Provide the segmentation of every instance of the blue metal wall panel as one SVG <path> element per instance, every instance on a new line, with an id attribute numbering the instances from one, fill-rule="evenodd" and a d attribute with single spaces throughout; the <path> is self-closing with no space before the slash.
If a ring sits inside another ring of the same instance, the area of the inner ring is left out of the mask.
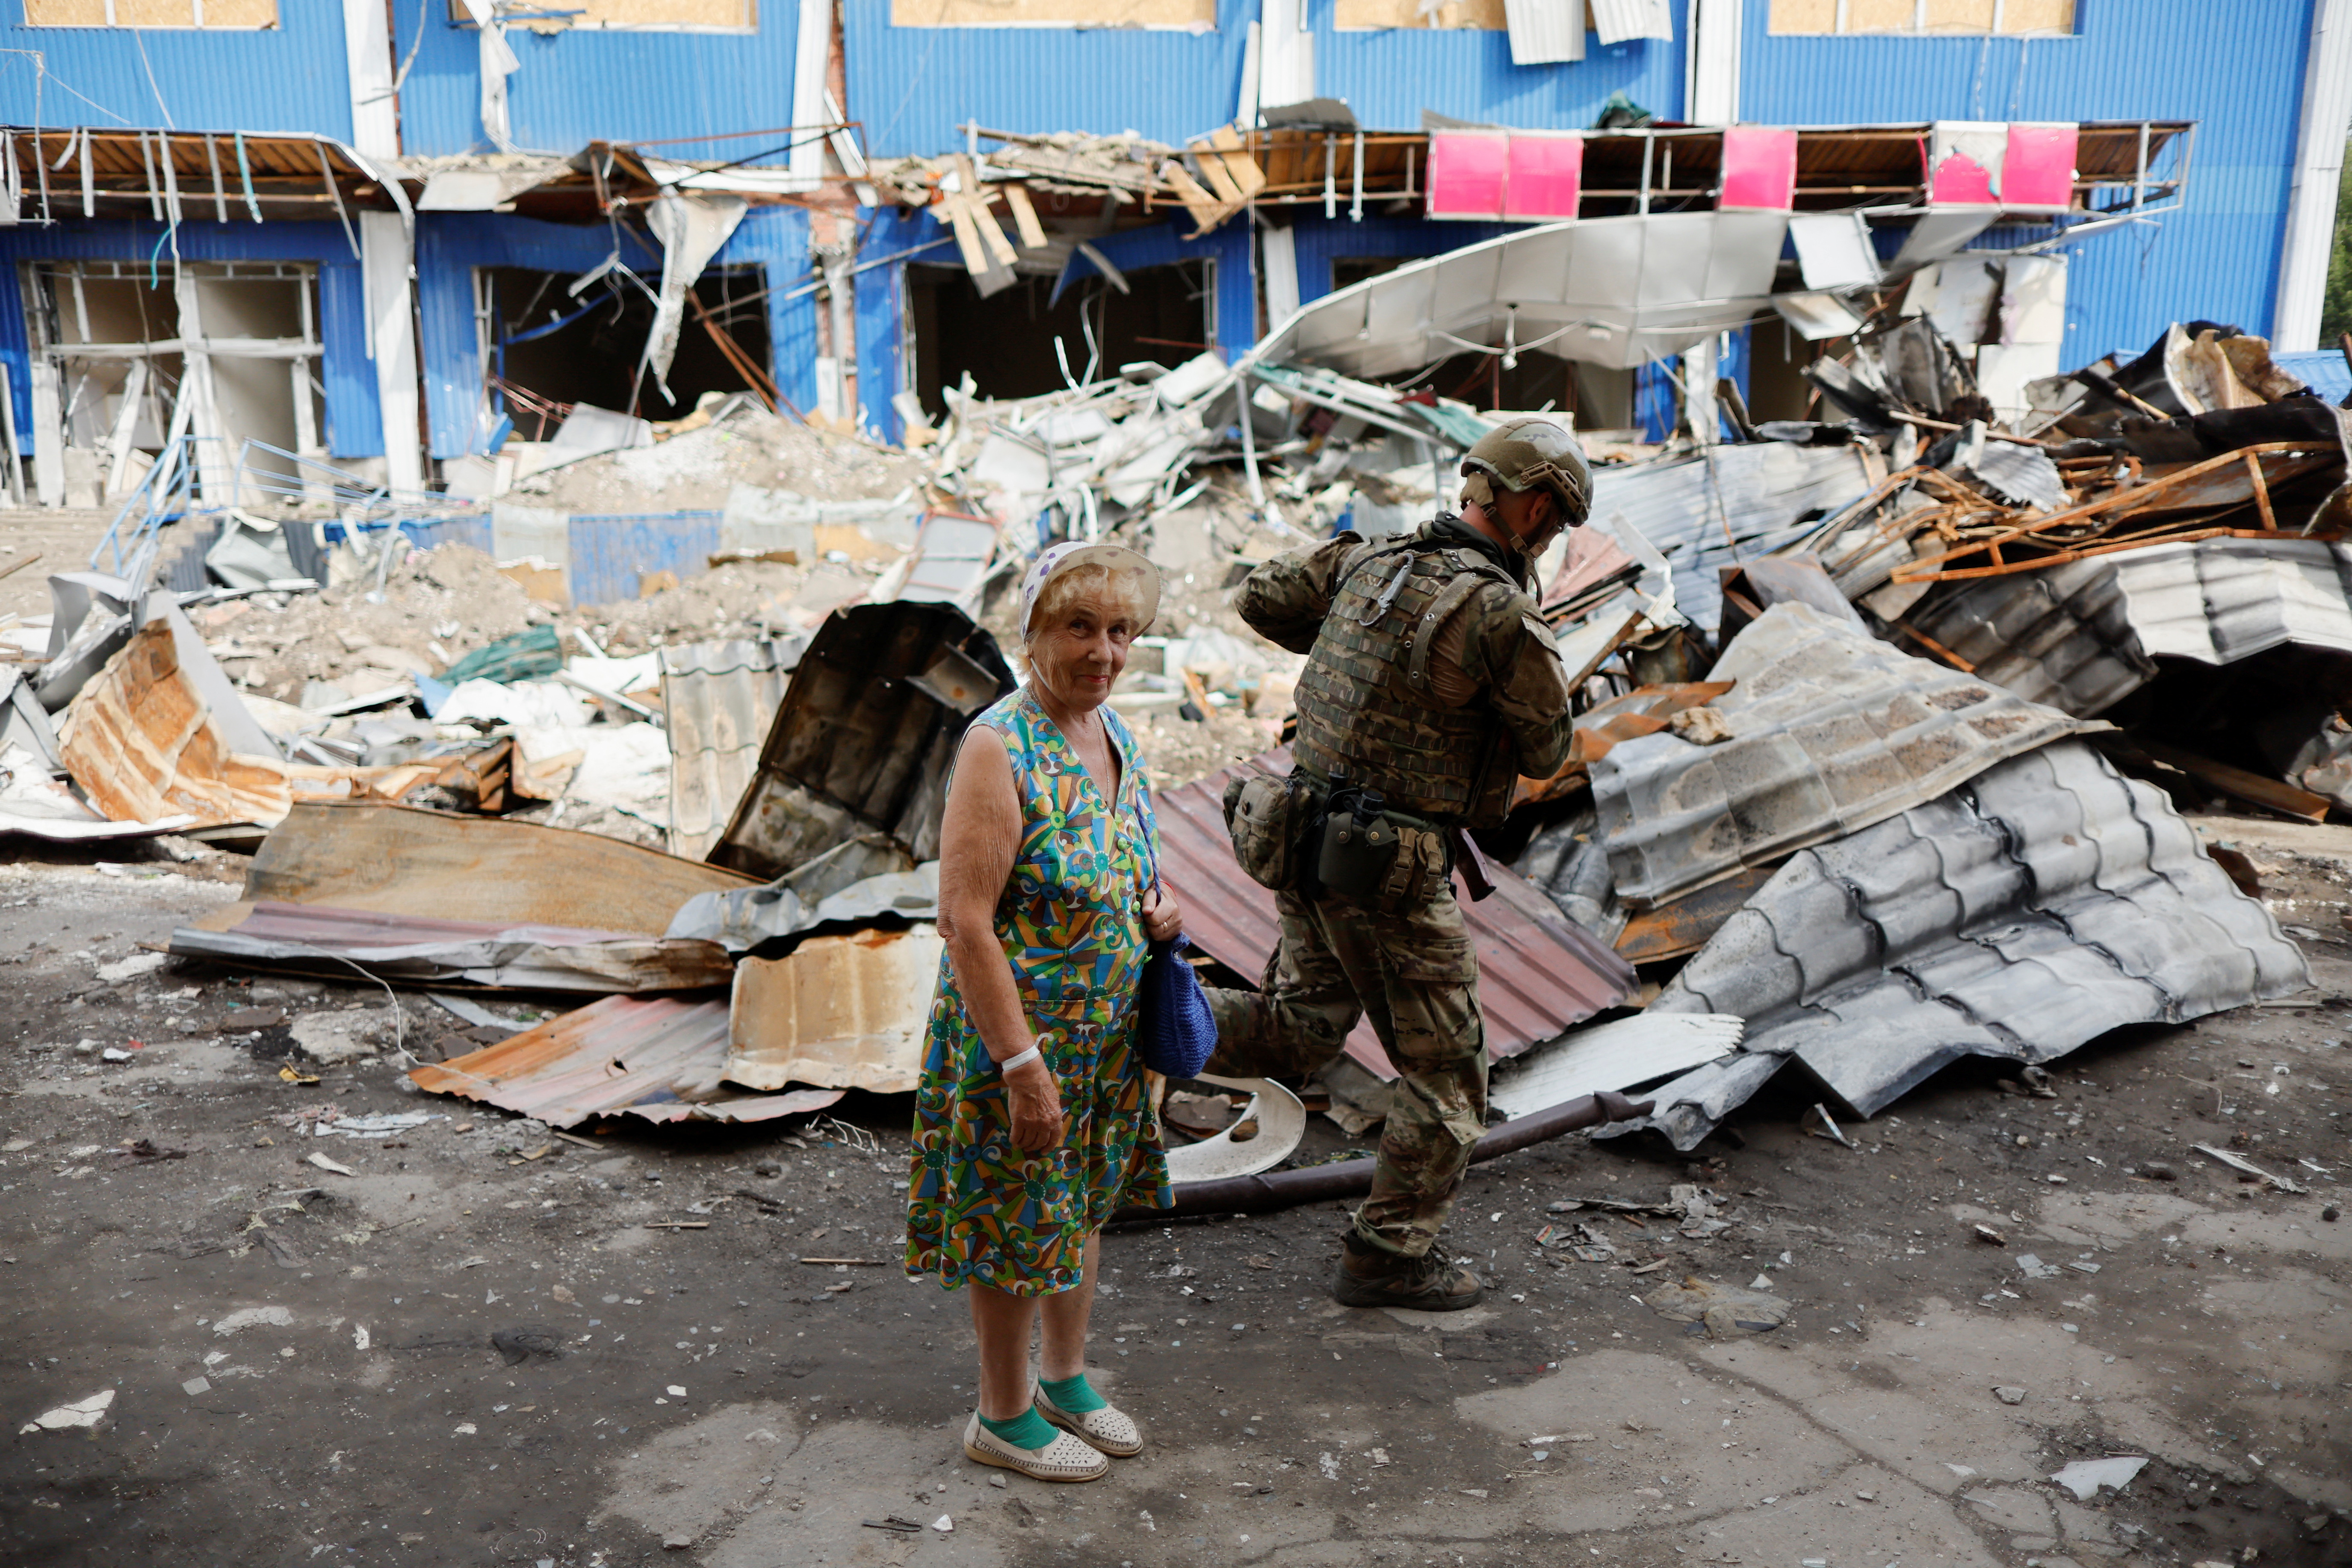
<path id="1" fill-rule="evenodd" d="M 29 358 L 16 262 L 26 260 L 100 259 L 118 261 L 155 260 L 160 287 L 169 289 L 172 244 L 188 262 L 259 259 L 309 261 L 319 265 L 322 384 L 326 387 L 329 453 L 342 458 L 383 456 L 382 424 L 374 369 L 368 352 L 361 270 L 340 224 L 329 221 L 256 224 L 183 223 L 173 237 L 165 226 L 145 221 L 77 220 L 47 226 L 0 226 L 0 270 L 5 271 L 5 296 L 0 296 L 0 358 L 7 364 L 20 432 L 31 430 L 28 377 Z"/>
<path id="2" fill-rule="evenodd" d="M 1619 90 L 1662 120 L 1681 118 L 1684 91 L 1686 5 L 1675 5 L 1674 40 L 1633 40 L 1606 47 L 1588 33 L 1584 61 L 1520 68 L 1511 61 L 1507 33 L 1497 30 L 1405 28 L 1339 32 L 1331 26 L 1334 7 L 1312 5 L 1318 94 L 1347 100 L 1359 122 L 1370 129 L 1419 130 L 1423 109 L 1452 117 L 1532 129 L 1590 129 L 1611 94 Z M 1749 11 L 1760 11 L 1765 0 L 1751 0 Z"/>
<path id="3" fill-rule="evenodd" d="M 682 580 L 708 572 L 708 557 L 719 548 L 721 512 L 708 510 L 666 513 L 572 516 L 569 528 L 570 552 L 569 582 L 572 602 L 580 605 L 622 603 L 638 598 L 643 575 L 670 570 Z"/>
<path id="4" fill-rule="evenodd" d="M 1132 130 L 1161 142 L 1179 142 L 1236 117 L 1247 25 L 1259 12 L 1255 0 L 1221 0 L 1217 30 L 1201 34 L 1123 28 L 946 28 L 891 26 L 886 0 L 845 6 L 845 35 L 851 115 L 864 122 L 870 150 L 885 156 L 940 153 L 961 144 L 963 121 L 1018 132 Z M 1346 99 L 1361 124 L 1378 129 L 1418 129 L 1423 108 L 1459 118 L 1543 128 L 1589 127 L 1612 92 L 1622 90 L 1664 119 L 1680 114 L 1685 24 L 1677 5 L 1675 41 L 1639 40 L 1607 47 L 1589 37 L 1585 61 L 1562 66 L 1514 67 L 1504 31 L 1474 29 L 1336 30 L 1328 5 L 1310 5 L 1319 94 Z"/>
<path id="5" fill-rule="evenodd" d="M 348 142 L 352 125 L 341 6 L 328 0 L 278 0 L 279 26 L 257 30 L 26 26 L 22 0 L 0 0 L 0 115 L 10 124 L 80 125 L 320 133 Z"/>
<path id="6" fill-rule="evenodd" d="M 905 263 L 874 268 L 856 278 L 858 397 L 862 420 L 886 441 L 896 443 L 902 436 L 902 424 L 891 404 L 892 396 L 910 384 L 905 355 Z M 860 259 L 877 259 L 922 247 L 948 232 L 928 210 L 911 214 L 887 207 L 877 210 L 860 242 Z M 936 261 L 944 251 L 929 257 Z"/>
<path id="7" fill-rule="evenodd" d="M 2061 38 L 1772 37 L 1768 30 L 1768 5 L 1750 0 L 1741 58 L 1742 119 L 1768 124 L 1898 122 L 1939 119 L 2080 121 L 2177 118 L 2200 121 L 2186 206 L 2148 226 L 2083 241 L 2071 271 L 2063 364 L 2082 363 L 2115 348 L 2138 352 L 2172 321 L 2207 316 L 2265 333 L 2270 328 L 2312 11 L 2311 0 L 2221 7 L 2198 0 L 2077 0 L 2075 36 Z"/>
<path id="8" fill-rule="evenodd" d="M 583 273 L 603 262 L 618 244 L 622 260 L 651 283 L 658 281 L 662 254 L 653 241 L 630 226 L 567 226 L 480 212 L 418 214 L 416 260 L 419 321 L 432 456 L 444 458 L 478 450 L 488 432 L 475 428 L 483 378 L 473 317 L 472 269 L 480 267 L 518 267 Z M 807 216 L 800 209 L 776 207 L 751 211 L 713 262 L 719 267 L 759 264 L 763 268 L 771 336 L 771 371 L 784 395 L 803 409 L 814 401 L 814 308 L 810 299 L 782 299 L 807 272 Z"/>
<path id="9" fill-rule="evenodd" d="M 797 207 L 777 206 L 751 210 L 717 258 L 718 266 L 760 265 L 764 271 L 770 347 L 769 372 L 782 396 L 794 407 L 805 411 L 815 403 L 816 303 L 812 293 L 791 297 L 810 279 L 808 213 Z"/>
<path id="10" fill-rule="evenodd" d="M 959 126 L 969 120 L 994 130 L 1032 132 L 1074 130 L 1109 133 L 1129 130 L 1173 144 L 1235 119 L 1247 23 L 1257 12 L 1256 0 L 1219 0 L 1219 27 L 1207 33 L 1130 28 L 955 28 L 892 26 L 890 0 L 850 0 L 842 9 L 849 116 L 862 122 L 869 153 L 886 157 L 952 152 L 965 143 Z"/>
<path id="11" fill-rule="evenodd" d="M 752 158 L 789 137 L 706 142 L 679 140 L 791 126 L 797 12 L 793 0 L 761 0 L 752 34 L 570 28 L 541 36 L 515 25 L 507 35 L 521 68 L 508 79 L 511 132 L 520 147 L 570 154 L 592 140 L 671 142 L 655 152 L 678 157 L 739 159 L 776 165 L 787 161 L 782 151 Z M 471 27 L 452 25 L 445 0 L 429 0 L 416 58 L 401 95 L 403 146 L 409 154 L 441 154 L 488 149 L 479 120 L 478 34 Z M 404 58 L 417 43 L 417 8 L 394 5 L 396 50 Z M 885 0 L 851 0 L 850 13 L 885 6 Z M 324 0 L 281 0 L 321 6 Z"/>

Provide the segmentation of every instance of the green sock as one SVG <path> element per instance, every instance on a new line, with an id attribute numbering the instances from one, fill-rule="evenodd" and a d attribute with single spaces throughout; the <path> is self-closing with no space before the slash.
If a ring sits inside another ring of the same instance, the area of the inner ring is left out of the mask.
<path id="1" fill-rule="evenodd" d="M 1039 1386 L 1058 1408 L 1073 1415 L 1084 1415 L 1108 1406 L 1108 1402 L 1094 1390 L 1083 1372 L 1069 1378 L 1058 1380 L 1041 1379 Z"/>
<path id="2" fill-rule="evenodd" d="M 1019 1416 L 1006 1421 L 992 1420 L 983 1415 L 979 1417 L 982 1425 L 1001 1439 L 1017 1447 L 1033 1451 L 1045 1447 L 1055 1440 L 1057 1432 L 1036 1409 L 1034 1405 Z"/>

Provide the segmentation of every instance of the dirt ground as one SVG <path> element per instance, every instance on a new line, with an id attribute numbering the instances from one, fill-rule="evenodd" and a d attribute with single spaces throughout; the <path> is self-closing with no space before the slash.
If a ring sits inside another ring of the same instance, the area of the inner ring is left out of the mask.
<path id="1" fill-rule="evenodd" d="M 17 1433 L 0 1459 L 0 1563 L 53 1564 L 1761 1564 L 2342 1563 L 2352 1560 L 2352 1225 L 2342 1223 L 2352 963 L 2343 927 L 2352 831 L 2208 821 L 2258 867 L 2283 921 L 2305 928 L 2319 988 L 2305 999 L 2106 1039 L 2055 1065 L 2045 1099 L 1982 1063 L 1949 1070 L 1839 1145 L 1801 1131 L 1801 1096 L 1759 1100 L 1687 1161 L 1655 1144 L 1560 1140 L 1476 1169 L 1447 1237 L 1492 1283 L 1480 1309 L 1444 1317 L 1339 1309 L 1325 1294 L 1339 1207 L 1111 1232 L 1094 1343 L 1098 1380 L 1142 1423 L 1151 1447 L 1096 1485 L 1055 1488 L 976 1468 L 959 1454 L 974 1370 L 964 1301 L 898 1271 L 909 1099 L 852 1095 L 838 1122 L 603 1130 L 572 1141 L 488 1108 L 404 1091 L 386 993 L 147 962 L 173 924 L 235 897 L 242 863 L 179 847 L 14 859 L 0 873 L 0 1275 L 8 1284 L 0 1412 L 12 1430 L 68 1402 L 113 1394 L 99 1427 Z M 1619 1260 L 1597 1265 L 1533 1245 L 1550 1204 L 1581 1195 L 1658 1199 L 1686 1180 L 1728 1198 L 1732 1229 L 1693 1242 L 1657 1220 L 1601 1219 Z M 1718 1342 L 1640 1300 L 1680 1276 L 1768 1288 L 1794 1304 L 1785 1327 Z M 2068 1460 L 2147 1455 L 2126 1489 L 2082 1503 L 2047 1480 Z M 295 1045 L 303 1018 L 349 1010 L 373 1056 L 324 1063 Z M 305 1135 L 303 1111 L 432 1113 L 385 1139 Z M 439 1042 L 466 1026 L 419 994 L 397 998 L 400 1039 Z M 2230 1147 L 2308 1191 L 2271 1189 L 2190 1150 Z M 1301 1159 L 1351 1144 L 1318 1117 Z"/>

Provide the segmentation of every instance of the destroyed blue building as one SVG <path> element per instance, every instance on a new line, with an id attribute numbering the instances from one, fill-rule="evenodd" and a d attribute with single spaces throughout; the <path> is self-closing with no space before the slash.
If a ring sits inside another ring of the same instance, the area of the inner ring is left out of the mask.
<path id="1" fill-rule="evenodd" d="M 499 486 L 493 453 L 546 437 L 575 403 L 673 419 L 706 392 L 742 389 L 895 439 L 969 374 L 983 394 L 1028 394 L 1128 360 L 1239 355 L 1296 309 L 1406 261 L 1559 219 L 1645 221 L 1718 209 L 1865 212 L 1875 265 L 1937 223 L 1939 254 L 2042 245 L 2065 265 L 1974 304 L 2011 384 L 2147 342 L 2175 320 L 2226 321 L 2294 349 L 2314 346 L 2352 86 L 2352 4 L 2323 0 L 2222 9 L 2190 0 L 1465 0 L 1426 8 L 1409 0 L 586 0 L 572 8 L 451 0 L 419 7 L 260 0 L 0 0 L 0 112 L 12 222 L 0 236 L 0 344 L 11 443 L 40 502 L 98 504 L 174 435 L 194 436 L 216 468 L 249 442 L 368 473 L 397 489 Z M 1769 310 L 1648 339 L 1639 308 L 1609 350 L 1467 340 L 1428 377 L 1432 390 L 1486 405 L 1569 404 L 1588 428 L 1657 428 L 1726 374 L 1759 418 L 1802 411 L 1814 340 Z M 2002 187 L 2004 147 L 2076 160 L 2032 201 Z M 1814 258 L 1789 241 L 1768 293 L 1815 292 Z M 1722 137 L 1724 126 L 1801 129 L 1795 142 Z M 958 200 L 965 167 L 990 200 Z"/>

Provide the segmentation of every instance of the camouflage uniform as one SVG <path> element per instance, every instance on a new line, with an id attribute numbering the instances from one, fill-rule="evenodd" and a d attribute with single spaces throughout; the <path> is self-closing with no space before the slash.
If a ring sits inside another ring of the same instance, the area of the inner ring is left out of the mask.
<path id="1" fill-rule="evenodd" d="M 1311 552 L 1269 563 L 1250 574 L 1236 602 L 1244 621 L 1276 643 L 1311 657 L 1298 688 L 1297 763 L 1319 779 L 1343 765 L 1353 781 L 1383 793 L 1387 808 L 1439 827 L 1487 827 L 1500 823 L 1519 774 L 1550 774 L 1565 761 L 1571 737 L 1568 679 L 1551 636 L 1502 552 L 1455 518 L 1441 517 L 1404 542 L 1377 547 L 1347 531 Z M 1408 1259 L 1432 1248 L 1486 1120 L 1487 1067 L 1473 948 L 1448 876 L 1435 866 L 1406 900 L 1278 892 L 1282 940 L 1259 992 L 1210 990 L 1221 1044 L 1207 1070 L 1223 1075 L 1307 1075 L 1328 1064 L 1365 1014 L 1399 1075 L 1370 1196 L 1356 1215 L 1355 1233 L 1368 1245 Z"/>

